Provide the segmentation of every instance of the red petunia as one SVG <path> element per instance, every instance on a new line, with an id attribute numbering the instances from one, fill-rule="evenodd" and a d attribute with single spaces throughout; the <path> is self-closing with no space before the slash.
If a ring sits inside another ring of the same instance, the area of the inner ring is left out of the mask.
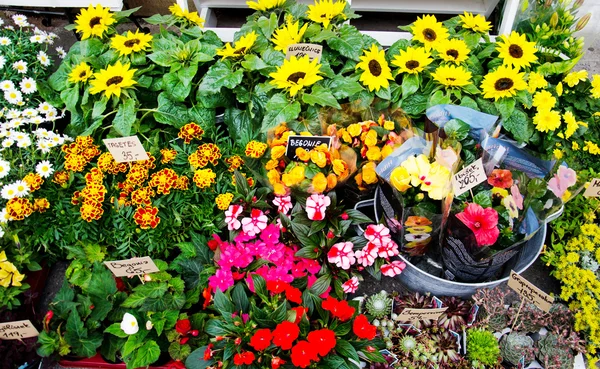
<path id="1" fill-rule="evenodd" d="M 295 319 L 294 324 L 298 324 L 302 319 L 303 316 L 308 312 L 308 308 L 307 308 L 300 306 L 299 307 L 295 307 L 290 310 L 292 310 L 296 312 L 296 316 Z"/>
<path id="2" fill-rule="evenodd" d="M 177 360 L 167 365 L 167 369 L 184 369 L 186 368 L 184 363 L 179 360 Z"/>
<path id="3" fill-rule="evenodd" d="M 488 178 L 488 182 L 491 186 L 505 189 L 509 188 L 513 185 L 513 181 L 512 174 L 510 170 L 500 169 L 494 169 Z"/>
<path id="4" fill-rule="evenodd" d="M 250 365 L 254 362 L 255 358 L 255 354 L 249 351 L 245 351 L 247 352 L 239 353 L 234 355 L 234 364 L 238 366 L 245 365 Z"/>
<path id="5" fill-rule="evenodd" d="M 314 331 L 310 332 L 307 337 L 308 342 L 314 346 L 318 353 L 321 357 L 325 357 L 336 345 L 336 338 L 335 334 L 332 330 L 328 329 L 321 329 Z"/>
<path id="6" fill-rule="evenodd" d="M 286 363 L 286 361 L 285 361 L 280 358 L 276 356 L 274 356 L 271 360 L 271 369 L 279 369 L 280 366 Z"/>
<path id="7" fill-rule="evenodd" d="M 308 367 L 313 361 L 317 361 L 319 360 L 317 351 L 313 344 L 306 341 L 300 341 L 291 349 L 291 358 L 293 365 L 297 367 L 304 368 Z"/>
<path id="8" fill-rule="evenodd" d="M 288 286 L 285 291 L 286 295 L 286 299 L 291 302 L 293 302 L 297 304 L 302 304 L 302 293 L 299 289 L 289 285 Z"/>
<path id="9" fill-rule="evenodd" d="M 187 335 L 188 333 L 191 329 L 191 323 L 189 319 L 178 320 L 175 326 L 176 331 L 180 334 L 183 335 Z"/>
<path id="10" fill-rule="evenodd" d="M 273 344 L 279 347 L 284 350 L 288 350 L 291 349 L 294 340 L 298 338 L 300 331 L 299 327 L 295 324 L 288 321 L 284 321 L 278 325 L 272 333 L 273 337 Z"/>
<path id="11" fill-rule="evenodd" d="M 267 290 L 273 295 L 279 294 L 284 292 L 287 288 L 289 285 L 286 283 L 282 281 L 278 280 L 274 280 L 272 281 L 268 281 L 266 284 Z"/>
<path id="12" fill-rule="evenodd" d="M 322 308 L 330 312 L 333 316 L 341 321 L 346 321 L 350 319 L 355 314 L 355 309 L 349 305 L 347 301 L 344 300 L 340 301 L 332 297 L 328 297 L 327 299 L 322 302 Z"/>
<path id="13" fill-rule="evenodd" d="M 249 345 L 253 347 L 255 350 L 260 351 L 264 350 L 270 346 L 273 337 L 269 329 L 265 328 L 266 329 L 261 329 L 257 330 L 251 338 Z"/>
<path id="14" fill-rule="evenodd" d="M 365 315 L 359 314 L 355 319 L 353 323 L 353 331 L 356 336 L 363 339 L 371 340 L 375 338 L 377 332 L 377 328 L 373 325 L 371 325 Z"/>

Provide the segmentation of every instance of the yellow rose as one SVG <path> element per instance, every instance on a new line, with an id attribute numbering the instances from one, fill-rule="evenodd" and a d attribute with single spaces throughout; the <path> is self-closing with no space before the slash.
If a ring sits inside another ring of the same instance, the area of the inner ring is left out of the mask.
<path id="1" fill-rule="evenodd" d="M 381 151 L 381 155 L 382 159 L 384 159 L 392 153 L 393 151 L 392 145 L 385 145 Z"/>
<path id="2" fill-rule="evenodd" d="M 410 181 L 411 183 L 411 177 L 408 171 L 405 167 L 396 167 L 392 172 L 390 178 L 391 183 L 398 191 L 403 192 L 411 188 Z"/>
<path id="3" fill-rule="evenodd" d="M 315 193 L 320 193 L 324 192 L 327 187 L 327 179 L 323 173 L 319 172 L 313 177 L 312 182 L 312 186 Z"/>
<path id="4" fill-rule="evenodd" d="M 300 160 L 305 162 L 309 160 L 310 160 L 310 153 L 303 148 L 300 148 L 300 147 L 296 149 L 296 155 Z"/>
<path id="5" fill-rule="evenodd" d="M 320 168 L 324 168 L 327 163 L 327 158 L 324 152 L 313 150 L 310 153 L 311 160 Z"/>
<path id="6" fill-rule="evenodd" d="M 386 130 L 393 131 L 395 129 L 395 125 L 393 121 L 386 120 L 384 123 L 384 127 Z"/>
<path id="7" fill-rule="evenodd" d="M 371 147 L 376 145 L 378 140 L 377 136 L 377 132 L 374 130 L 369 130 L 365 138 L 364 143 L 366 146 Z"/>
<path id="8" fill-rule="evenodd" d="M 347 130 L 349 134 L 353 137 L 356 137 L 360 135 L 362 130 L 360 124 L 355 123 L 357 124 L 352 124 L 348 126 Z"/>
<path id="9" fill-rule="evenodd" d="M 340 176 L 344 174 L 348 169 L 348 167 L 346 163 L 343 160 L 339 159 L 334 159 L 332 165 L 333 163 L 333 170 L 336 175 Z"/>
<path id="10" fill-rule="evenodd" d="M 269 171 L 277 168 L 278 164 L 278 160 L 270 160 L 266 163 L 265 168 Z"/>
<path id="11" fill-rule="evenodd" d="M 381 160 L 381 151 L 379 147 L 375 146 L 369 148 L 366 154 L 367 159 L 371 161 L 377 161 Z"/>
<path id="12" fill-rule="evenodd" d="M 273 160 L 277 160 L 281 158 L 285 153 L 286 151 L 286 147 L 284 146 L 276 146 L 271 149 L 271 157 Z"/>
<path id="13" fill-rule="evenodd" d="M 327 176 L 327 189 L 328 191 L 336 187 L 337 183 L 337 177 L 335 174 L 331 173 Z"/>
<path id="14" fill-rule="evenodd" d="M 369 162 L 363 166 L 362 171 L 362 177 L 363 181 L 367 184 L 372 184 L 377 182 L 377 174 L 375 170 L 375 163 L 371 162 Z"/>

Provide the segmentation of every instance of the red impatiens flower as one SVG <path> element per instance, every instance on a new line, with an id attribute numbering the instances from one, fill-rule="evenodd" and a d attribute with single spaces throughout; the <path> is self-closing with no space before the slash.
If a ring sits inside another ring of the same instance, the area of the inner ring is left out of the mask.
<path id="1" fill-rule="evenodd" d="M 212 343 L 208 343 L 210 344 L 206 347 L 204 354 L 204 360 L 207 361 L 211 359 L 212 359 L 214 351 L 212 349 L 214 345 Z"/>
<path id="2" fill-rule="evenodd" d="M 267 281 L 266 286 L 268 291 L 273 295 L 279 294 L 284 292 L 288 286 L 288 284 L 282 281 L 278 280 L 273 280 L 271 281 Z"/>
<path id="3" fill-rule="evenodd" d="M 353 331 L 356 336 L 364 339 L 371 340 L 375 338 L 377 332 L 377 328 L 373 325 L 370 324 L 366 316 L 360 313 L 355 319 L 353 323 Z"/>
<path id="4" fill-rule="evenodd" d="M 319 359 L 317 353 L 316 347 L 312 344 L 306 341 L 300 341 L 291 349 L 291 358 L 293 365 L 297 367 L 304 368 L 308 367 L 314 361 L 318 361 Z"/>
<path id="5" fill-rule="evenodd" d="M 322 308 L 330 312 L 333 316 L 341 321 L 345 321 L 349 320 L 353 316 L 355 312 L 355 308 L 351 307 L 346 300 L 339 301 L 332 297 L 328 297 L 327 299 L 322 302 Z"/>
<path id="6" fill-rule="evenodd" d="M 285 291 L 286 295 L 286 299 L 291 302 L 293 302 L 297 304 L 302 304 L 302 293 L 299 289 L 294 287 L 290 285 L 289 284 Z"/>
<path id="7" fill-rule="evenodd" d="M 203 309 L 207 309 L 210 305 L 212 301 L 212 299 L 211 288 L 209 287 L 207 288 L 205 288 L 202 293 L 202 297 L 204 298 Z"/>
<path id="8" fill-rule="evenodd" d="M 305 313 L 306 314 L 308 312 L 308 308 L 303 307 L 301 306 L 297 307 L 290 309 L 296 312 L 296 316 L 295 319 L 294 324 L 298 324 L 301 320 Z"/>
<path id="9" fill-rule="evenodd" d="M 498 227 L 498 212 L 492 208 L 484 208 L 475 203 L 469 203 L 463 212 L 456 214 L 456 217 L 462 221 L 468 228 L 472 230 L 475 236 L 478 246 L 486 246 L 493 245 L 497 240 L 500 233 Z"/>
<path id="10" fill-rule="evenodd" d="M 191 323 L 189 319 L 178 320 L 175 326 L 176 331 L 180 334 L 183 335 L 187 335 L 188 333 L 191 329 Z"/>
<path id="11" fill-rule="evenodd" d="M 288 350 L 291 349 L 294 340 L 298 338 L 300 331 L 299 327 L 295 324 L 288 321 L 284 321 L 278 325 L 272 333 L 273 337 L 273 344 L 274 344 L 284 350 Z"/>
<path id="12" fill-rule="evenodd" d="M 255 354 L 249 351 L 247 351 L 242 353 L 238 353 L 234 355 L 234 364 L 238 366 L 245 365 L 250 365 L 254 362 L 255 358 Z"/>
<path id="13" fill-rule="evenodd" d="M 257 330 L 251 338 L 249 345 L 253 347 L 255 350 L 260 351 L 264 350 L 270 346 L 273 337 L 269 329 L 265 328 L 266 329 L 261 329 Z"/>
<path id="14" fill-rule="evenodd" d="M 286 361 L 285 361 L 280 358 L 276 356 L 274 356 L 271 360 L 271 369 L 279 369 L 280 366 L 286 363 Z"/>
<path id="15" fill-rule="evenodd" d="M 505 189 L 509 188 L 513 185 L 513 181 L 512 174 L 510 170 L 500 169 L 494 169 L 488 178 L 488 182 L 491 186 Z"/>
<path id="16" fill-rule="evenodd" d="M 316 351 L 321 357 L 325 357 L 336 345 L 336 338 L 335 334 L 332 330 L 328 329 L 321 329 L 314 331 L 310 332 L 307 337 L 308 342 L 314 346 Z"/>

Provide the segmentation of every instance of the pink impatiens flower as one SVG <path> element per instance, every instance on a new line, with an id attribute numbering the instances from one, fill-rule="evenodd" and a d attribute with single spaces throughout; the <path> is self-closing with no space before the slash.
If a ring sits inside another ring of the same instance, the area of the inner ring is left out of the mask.
<path id="1" fill-rule="evenodd" d="M 242 228 L 245 233 L 250 236 L 255 236 L 267 227 L 268 217 L 259 209 L 252 209 L 250 217 L 243 218 L 241 222 L 242 224 Z"/>
<path id="2" fill-rule="evenodd" d="M 391 241 L 390 230 L 382 224 L 375 225 L 371 223 L 366 229 L 364 233 L 364 237 L 371 242 L 378 246 L 380 246 L 386 242 Z"/>
<path id="3" fill-rule="evenodd" d="M 229 230 L 236 230 L 240 228 L 241 224 L 239 220 L 237 219 L 243 211 L 243 207 L 239 205 L 230 205 L 228 209 L 228 210 L 225 211 L 225 222 L 227 223 L 228 229 Z"/>
<path id="4" fill-rule="evenodd" d="M 337 243 L 332 246 L 327 255 L 329 263 L 335 263 L 337 267 L 339 267 L 347 271 L 356 261 L 353 250 L 353 244 L 350 242 L 340 242 L 342 243 Z"/>
<path id="5" fill-rule="evenodd" d="M 234 285 L 234 281 L 233 276 L 230 270 L 224 269 L 218 269 L 214 275 L 209 278 L 209 286 L 216 290 L 216 288 L 224 292 L 230 287 Z"/>
<path id="6" fill-rule="evenodd" d="M 309 219 L 318 221 L 325 219 L 325 213 L 327 208 L 331 203 L 331 199 L 323 194 L 312 194 L 306 201 L 306 212 Z"/>
<path id="7" fill-rule="evenodd" d="M 378 256 L 378 247 L 374 243 L 370 242 L 362 249 L 355 252 L 355 256 L 358 263 L 365 267 L 370 266 L 374 264 L 375 260 Z"/>
<path id="8" fill-rule="evenodd" d="M 378 253 L 379 257 L 386 258 L 387 258 L 398 255 L 399 253 L 398 245 L 393 241 L 390 239 L 385 241 L 388 241 L 379 246 Z"/>
<path id="9" fill-rule="evenodd" d="M 344 283 L 342 284 L 342 288 L 345 293 L 355 293 L 358 288 L 359 283 L 358 278 L 355 276 L 350 279 Z"/>
<path id="10" fill-rule="evenodd" d="M 278 212 L 287 215 L 287 214 L 292 208 L 291 197 L 289 196 L 276 196 L 273 200 L 273 204 L 278 207 L 277 208 Z"/>
<path id="11" fill-rule="evenodd" d="M 380 270 L 382 274 L 389 277 L 393 277 L 399 274 L 405 269 L 406 265 L 407 264 L 401 261 L 393 261 L 393 262 L 389 264 L 385 264 L 381 266 Z"/>
<path id="12" fill-rule="evenodd" d="M 463 212 L 456 214 L 456 217 L 462 221 L 468 228 L 472 230 L 475 236 L 478 246 L 492 246 L 497 240 L 500 233 L 498 227 L 498 213 L 492 208 L 484 208 L 475 203 L 469 203 Z"/>

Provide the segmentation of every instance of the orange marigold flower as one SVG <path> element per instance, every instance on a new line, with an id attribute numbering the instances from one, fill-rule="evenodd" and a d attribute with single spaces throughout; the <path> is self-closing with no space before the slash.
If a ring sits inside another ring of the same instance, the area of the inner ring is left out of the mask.
<path id="1" fill-rule="evenodd" d="M 225 162 L 228 166 L 228 171 L 233 172 L 241 167 L 244 163 L 244 161 L 241 156 L 237 155 L 235 155 L 225 159 Z"/>
<path id="2" fill-rule="evenodd" d="M 220 150 L 218 146 L 212 143 L 207 143 L 198 147 L 197 151 L 200 163 L 202 167 L 206 166 L 209 162 L 213 165 L 218 165 L 218 159 L 220 159 L 222 155 Z"/>
<path id="3" fill-rule="evenodd" d="M 90 136 L 77 136 L 75 140 L 74 144 L 79 147 L 82 151 L 87 148 L 93 146 L 94 141 L 92 137 Z"/>
<path id="4" fill-rule="evenodd" d="M 95 183 L 102 183 L 104 178 L 104 175 L 102 171 L 98 168 L 93 168 L 85 175 L 86 184 Z"/>
<path id="5" fill-rule="evenodd" d="M 81 191 L 80 196 L 84 202 L 88 201 L 92 201 L 100 203 L 104 201 L 106 193 L 106 189 L 104 185 L 95 183 L 91 183 L 85 186 Z"/>
<path id="6" fill-rule="evenodd" d="M 95 220 L 99 220 L 102 216 L 104 211 L 102 207 L 102 204 L 91 200 L 87 200 L 83 202 L 83 203 L 80 209 L 80 215 L 82 219 L 88 222 Z"/>
<path id="7" fill-rule="evenodd" d="M 39 189 L 43 183 L 44 182 L 41 176 L 35 173 L 28 173 L 23 179 L 23 181 L 25 181 L 29 187 L 30 191 L 33 192 Z"/>
<path id="8" fill-rule="evenodd" d="M 218 209 L 223 211 L 227 210 L 230 204 L 234 197 L 232 193 L 226 193 L 224 194 L 219 194 L 215 200 L 215 201 L 217 205 Z"/>
<path id="9" fill-rule="evenodd" d="M 33 208 L 28 198 L 11 198 L 6 204 L 6 209 L 8 216 L 11 220 L 22 220 L 27 217 L 33 212 Z"/>
<path id="10" fill-rule="evenodd" d="M 75 154 L 67 154 L 65 157 L 65 163 L 64 168 L 71 171 L 76 172 L 82 172 L 85 166 L 88 162 L 84 156 L 83 155 Z"/>
<path id="11" fill-rule="evenodd" d="M 144 208 L 138 207 L 135 212 L 133 217 L 135 221 L 140 227 L 142 229 L 156 228 L 156 226 L 160 223 L 160 219 L 157 215 L 158 211 L 158 208 L 149 206 Z"/>
<path id="12" fill-rule="evenodd" d="M 50 205 L 49 201 L 45 198 L 39 198 L 34 200 L 33 210 L 38 212 L 43 213 L 48 209 L 49 209 Z"/>
<path id="13" fill-rule="evenodd" d="M 114 174 L 113 171 L 117 164 L 114 159 L 111 153 L 110 152 L 106 152 L 102 154 L 101 154 L 97 161 L 98 167 L 101 171 L 106 172 L 108 172 Z"/>
<path id="14" fill-rule="evenodd" d="M 95 157 L 101 154 L 101 152 L 98 148 L 98 147 L 94 145 L 85 149 L 81 152 L 81 155 L 85 158 L 88 163 Z"/>
<path id="15" fill-rule="evenodd" d="M 75 191 L 72 196 L 71 200 L 71 204 L 75 205 L 79 205 L 80 203 L 81 195 L 80 191 Z"/>
<path id="16" fill-rule="evenodd" d="M 197 187 L 203 189 L 211 186 L 211 184 L 215 183 L 216 174 L 211 170 L 213 169 L 200 169 L 196 171 L 194 175 L 193 180 Z"/>
<path id="17" fill-rule="evenodd" d="M 125 195 L 126 196 L 131 193 L 135 190 L 135 185 L 131 183 L 127 182 L 119 182 L 118 185 L 118 187 Z"/>
<path id="18" fill-rule="evenodd" d="M 143 187 L 136 190 L 131 193 L 131 203 L 135 205 L 139 205 L 150 206 L 151 204 L 151 199 L 155 194 L 155 192 L 149 187 Z"/>
<path id="19" fill-rule="evenodd" d="M 127 182 L 133 185 L 141 185 L 147 180 L 149 175 L 148 170 L 146 167 L 140 164 L 136 163 L 131 168 L 128 173 L 126 177 Z"/>
<path id="20" fill-rule="evenodd" d="M 167 164 L 174 160 L 176 158 L 177 152 L 176 150 L 172 149 L 166 149 L 166 148 L 160 150 L 162 156 L 161 161 L 162 164 Z"/>
<path id="21" fill-rule="evenodd" d="M 62 185 L 66 183 L 69 179 L 69 174 L 65 171 L 56 171 L 53 175 L 53 179 L 52 181 L 57 184 Z"/>
<path id="22" fill-rule="evenodd" d="M 259 158 L 263 156 L 268 146 L 264 143 L 256 141 L 251 141 L 246 145 L 245 154 L 247 156 L 253 158 Z"/>
<path id="23" fill-rule="evenodd" d="M 169 194 L 171 189 L 174 187 L 177 181 L 178 177 L 177 173 L 173 170 L 169 168 L 165 168 L 158 172 L 152 174 L 149 184 L 151 187 L 155 187 L 157 188 L 156 192 L 159 194 Z"/>
<path id="24" fill-rule="evenodd" d="M 185 125 L 179 130 L 178 136 L 179 138 L 183 139 L 186 144 L 189 144 L 193 138 L 201 139 L 204 132 L 200 126 L 193 122 Z"/>
<path id="25" fill-rule="evenodd" d="M 146 160 L 141 160 L 136 162 L 137 165 L 140 165 L 150 170 L 156 168 L 156 164 L 155 163 L 156 159 L 150 152 L 146 152 L 148 159 Z"/>
<path id="26" fill-rule="evenodd" d="M 64 144 L 61 146 L 61 150 L 66 154 L 78 154 L 82 151 L 80 146 L 78 145 L 74 142 L 68 144 Z"/>
<path id="27" fill-rule="evenodd" d="M 189 188 L 189 178 L 186 176 L 180 176 L 178 179 L 174 188 L 178 190 L 188 190 Z"/>

